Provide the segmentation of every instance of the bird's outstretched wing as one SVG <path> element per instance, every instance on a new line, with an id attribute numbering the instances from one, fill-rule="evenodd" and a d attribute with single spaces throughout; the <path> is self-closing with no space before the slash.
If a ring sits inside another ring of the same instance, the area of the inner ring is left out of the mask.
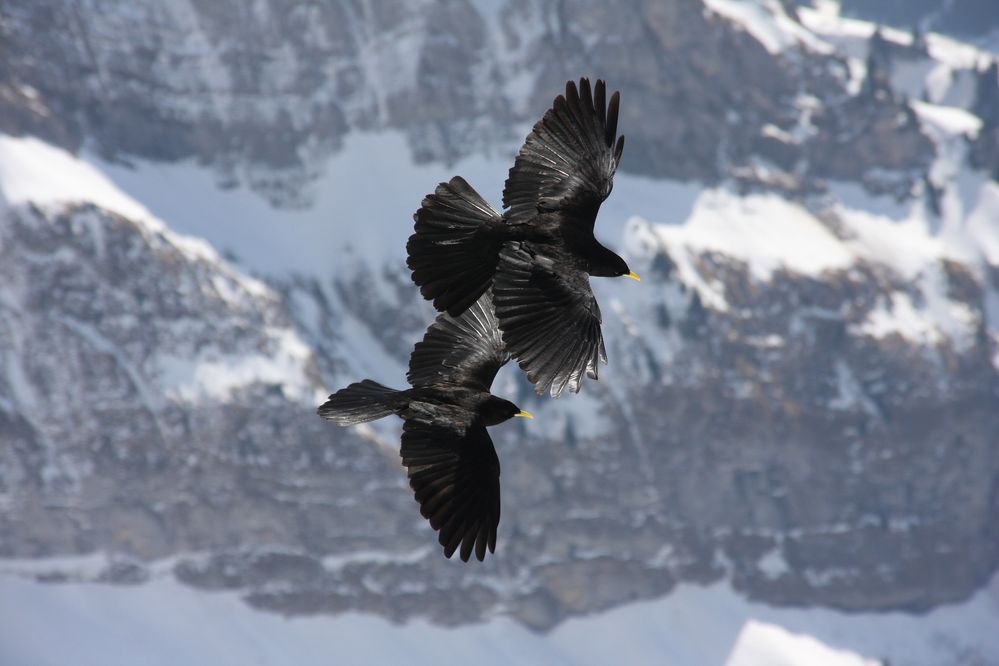
<path id="1" fill-rule="evenodd" d="M 616 137 L 620 93 L 614 92 L 607 105 L 605 83 L 598 79 L 592 95 L 588 79 L 581 78 L 578 90 L 575 81 L 567 82 L 565 95 L 556 96 L 553 106 L 534 127 L 520 150 L 506 182 L 503 195 L 506 220 L 522 223 L 545 211 L 565 211 L 574 218 L 588 221 L 591 229 L 600 205 L 611 192 L 614 175 L 623 150 L 624 137 Z"/>
<path id="2" fill-rule="evenodd" d="M 584 374 L 596 379 L 598 361 L 607 362 L 601 329 L 601 313 L 590 288 L 587 274 L 579 270 L 554 267 L 549 259 L 532 254 L 522 243 L 510 243 L 503 249 L 493 288 L 496 313 L 505 343 L 540 395 L 549 390 L 552 396 L 558 396 L 565 388 L 578 393 Z"/>
<path id="3" fill-rule="evenodd" d="M 428 328 L 422 341 L 417 343 L 411 356 L 407 378 L 414 387 L 440 383 L 453 384 L 488 392 L 497 372 L 511 358 L 502 339 L 492 302 L 492 294 L 488 291 L 457 318 L 442 312 Z"/>
<path id="4" fill-rule="evenodd" d="M 404 424 L 401 451 L 403 464 L 407 467 L 410 485 L 420 506 L 421 513 L 439 533 L 439 541 L 448 559 L 460 547 L 459 556 L 466 562 L 474 550 L 477 560 L 483 560 L 487 549 L 494 553 L 500 513 L 500 464 L 491 439 L 481 422 L 475 421 L 463 430 L 410 420 Z"/>

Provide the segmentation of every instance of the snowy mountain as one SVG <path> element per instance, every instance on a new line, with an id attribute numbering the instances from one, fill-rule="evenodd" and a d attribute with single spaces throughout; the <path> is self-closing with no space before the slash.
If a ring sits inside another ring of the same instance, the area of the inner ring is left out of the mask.
<path id="1" fill-rule="evenodd" d="M 999 47 L 927 31 L 915 34 L 842 16 L 838 5 L 686 0 L 672 3 L 510 2 L 322 3 L 65 2 L 46 0 L 0 6 L 0 550 L 8 608 L 32 606 L 24 626 L 86 595 L 111 616 L 133 608 L 112 584 L 183 607 L 238 596 L 254 607 L 296 616 L 354 613 L 447 626 L 484 622 L 481 631 L 547 631 L 548 646 L 587 614 L 614 623 L 639 600 L 667 618 L 684 594 L 724 595 L 717 604 L 774 626 L 761 642 L 781 646 L 780 625 L 863 657 L 912 659 L 889 631 L 872 643 L 843 610 L 940 633 L 926 664 L 999 660 L 990 632 L 933 623 L 949 608 L 963 617 L 998 616 L 987 587 L 999 562 Z M 625 158 L 596 230 L 644 278 L 641 284 L 595 279 L 611 363 L 577 395 L 541 401 L 510 366 L 494 388 L 539 418 L 493 430 L 503 468 L 503 514 L 496 557 L 474 567 L 444 560 L 411 498 L 398 459 L 398 423 L 337 429 L 313 414 L 326 393 L 361 377 L 401 386 L 409 352 L 433 315 L 404 269 L 404 248 L 413 210 L 436 183 L 460 173 L 495 205 L 519 141 L 569 77 L 601 76 L 621 92 Z M 31 632 L 8 630 L 11 660 L 31 653 Z M 814 625 L 769 606 L 818 606 Z M 95 556 L 101 565 L 81 570 L 70 556 Z M 681 633 L 648 650 L 674 650 Z M 66 582 L 51 590 L 20 579 Z"/>

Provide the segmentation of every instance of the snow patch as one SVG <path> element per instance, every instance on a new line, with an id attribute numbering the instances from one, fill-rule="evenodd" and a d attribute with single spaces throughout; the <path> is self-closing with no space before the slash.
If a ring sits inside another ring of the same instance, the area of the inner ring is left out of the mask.
<path id="1" fill-rule="evenodd" d="M 160 235 L 190 258 L 206 261 L 216 265 L 220 272 L 239 282 L 246 290 L 261 296 L 271 294 L 270 290 L 259 281 L 231 270 L 211 245 L 203 240 L 174 233 L 144 205 L 116 185 L 101 168 L 34 137 L 16 137 L 0 134 L 0 200 L 7 206 L 34 205 L 44 209 L 57 209 L 80 204 L 90 204 L 128 219 L 139 224 L 144 233 Z M 185 190 L 170 190 L 170 196 L 176 199 L 184 199 L 177 193 Z"/>
<path id="2" fill-rule="evenodd" d="M 32 203 L 41 207 L 61 204 L 90 203 L 133 220 L 147 220 L 152 217 L 147 209 L 136 200 L 122 192 L 100 171 L 62 149 L 50 145 L 34 137 L 16 137 L 0 134 L 0 194 L 9 206 Z"/>
<path id="3" fill-rule="evenodd" d="M 836 397 L 829 401 L 828 406 L 835 410 L 849 410 L 859 407 L 870 414 L 877 414 L 877 408 L 867 395 L 862 386 L 851 369 L 841 359 L 837 359 L 835 365 L 837 392 Z"/>
<path id="4" fill-rule="evenodd" d="M 911 100 L 910 103 L 913 109 L 924 123 L 928 123 L 940 131 L 952 135 L 966 134 L 972 136 L 976 136 L 982 125 L 982 120 L 968 111 L 960 108 L 926 103 L 916 100 Z"/>
<path id="5" fill-rule="evenodd" d="M 772 580 L 779 578 L 785 574 L 792 571 L 783 554 L 781 547 L 779 546 L 769 551 L 757 561 L 757 568 L 763 573 L 765 577 Z"/>
<path id="6" fill-rule="evenodd" d="M 380 551 L 354 551 L 346 554 L 326 556 L 322 560 L 323 567 L 328 571 L 336 571 L 352 564 L 411 564 L 421 561 L 437 550 L 426 547 L 417 549 L 408 554 L 397 554 Z"/>
<path id="7" fill-rule="evenodd" d="M 803 46 L 818 53 L 827 54 L 833 51 L 832 46 L 792 19 L 777 0 L 704 0 L 705 4 L 710 10 L 742 27 L 772 54 L 777 54 L 791 47 Z"/>
<path id="8" fill-rule="evenodd" d="M 862 323 L 850 327 L 851 333 L 883 339 L 894 334 L 926 346 L 935 346 L 952 339 L 958 348 L 967 348 L 971 343 L 970 337 L 976 328 L 978 317 L 966 304 L 951 301 L 945 298 L 939 298 L 920 307 L 916 306 L 910 295 L 904 292 L 894 292 L 885 299 L 880 299 L 878 306 L 871 311 Z"/>
<path id="9" fill-rule="evenodd" d="M 424 196 L 440 182 L 448 180 L 454 173 L 440 165 L 412 165 L 404 134 L 393 132 L 374 134 L 353 133 L 346 138 L 344 148 L 319 167 L 320 176 L 309 187 L 309 206 L 295 209 L 276 209 L 257 193 L 245 188 L 225 189 L 216 184 L 213 171 L 190 161 L 167 164 L 139 161 L 132 167 L 98 163 L 120 188 L 137 198 L 180 233 L 198 235 L 251 271 L 278 278 L 296 274 L 314 276 L 324 285 L 337 276 L 352 273 L 371 273 L 388 264 L 404 266 L 405 240 L 412 232 L 412 216 Z M 501 193 L 504 169 L 496 168 L 485 158 L 473 156 L 453 167 L 487 198 Z"/>
<path id="10" fill-rule="evenodd" d="M 810 636 L 792 633 L 777 625 L 751 620 L 742 628 L 732 654 L 725 666 L 880 666 L 883 662 L 873 659 L 868 659 L 849 651 L 833 649 Z"/>
<path id="11" fill-rule="evenodd" d="M 838 51 L 853 58 L 862 60 L 866 57 L 869 41 L 876 30 L 880 30 L 883 37 L 887 40 L 907 46 L 912 44 L 912 35 L 899 29 L 873 23 L 868 21 L 840 16 L 839 2 L 832 0 L 816 0 L 813 6 L 801 5 L 797 7 L 797 12 L 804 28 L 837 47 Z"/>
<path id="12" fill-rule="evenodd" d="M 804 275 L 819 276 L 825 271 L 843 269 L 852 263 L 853 258 L 840 241 L 814 216 L 801 206 L 773 194 L 755 194 L 742 197 L 723 189 L 707 189 L 698 198 L 690 217 L 683 225 L 662 225 L 648 226 L 643 230 L 654 235 L 678 265 L 682 277 L 695 282 L 693 258 L 706 252 L 716 252 L 746 263 L 753 277 L 762 281 L 769 280 L 774 272 L 781 269 Z M 642 232 L 641 225 L 633 225 L 634 234 Z"/>
<path id="13" fill-rule="evenodd" d="M 913 283 L 919 296 L 898 292 L 871 312 L 865 323 L 854 327 L 854 332 L 881 338 L 895 333 L 924 344 L 936 345 L 949 340 L 962 350 L 972 343 L 978 316 L 970 306 L 949 297 L 945 261 L 976 267 L 982 252 L 999 258 L 999 188 L 989 184 L 980 188 L 975 212 L 965 225 L 960 222 L 961 203 L 953 203 L 953 220 L 942 233 L 935 234 L 920 201 L 901 204 L 887 198 L 872 196 L 849 184 L 833 183 L 825 208 L 832 222 L 826 223 L 804 207 L 773 194 L 738 195 L 722 188 L 705 189 L 695 200 L 688 218 L 680 224 L 655 224 L 635 216 L 626 225 L 624 245 L 630 256 L 647 265 L 664 251 L 675 265 L 678 281 L 695 290 L 705 306 L 723 312 L 728 310 L 724 283 L 711 263 L 715 253 L 723 263 L 732 259 L 745 264 L 751 278 L 761 282 L 769 281 L 778 270 L 820 279 L 826 272 L 843 271 L 862 262 L 897 279 Z M 624 312 L 636 313 L 648 305 L 647 300 L 625 306 L 611 304 L 611 310 L 620 315 L 624 331 L 634 337 L 635 329 Z M 838 376 L 841 394 L 834 402 L 845 406 L 853 400 L 842 372 Z M 944 123 L 964 118 L 935 107 L 930 113 L 943 113 Z M 969 228 L 980 242 L 969 241 Z M 951 122 L 950 131 L 962 128 Z"/>
<path id="14" fill-rule="evenodd" d="M 222 400 L 228 399 L 236 389 L 255 383 L 267 383 L 280 385 L 286 397 L 310 404 L 323 398 L 307 375 L 305 369 L 311 357 L 311 350 L 291 329 L 272 329 L 267 333 L 274 348 L 254 354 L 228 354 L 215 350 L 203 352 L 194 358 L 181 358 L 167 354 L 160 355 L 156 362 L 160 385 L 169 398 L 186 402 L 197 402 L 206 397 Z"/>
<path id="15" fill-rule="evenodd" d="M 968 259 L 958 248 L 948 246 L 939 238 L 931 234 L 925 219 L 917 214 L 902 220 L 894 220 L 889 217 L 856 208 L 850 208 L 838 203 L 831 208 L 843 226 L 842 232 L 846 239 L 844 243 L 853 256 L 875 265 L 887 266 L 900 277 L 911 280 L 930 265 L 945 259 L 960 261 Z"/>

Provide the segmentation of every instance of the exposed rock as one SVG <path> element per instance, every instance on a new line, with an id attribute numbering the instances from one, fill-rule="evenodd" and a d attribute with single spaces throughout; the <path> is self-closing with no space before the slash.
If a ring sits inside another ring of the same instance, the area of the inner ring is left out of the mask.
<path id="1" fill-rule="evenodd" d="M 991 64 L 977 74 L 974 100 L 971 111 L 983 120 L 982 126 L 970 149 L 970 160 L 976 168 L 986 170 L 994 180 L 999 181 L 999 61 L 994 60 Z"/>
<path id="2" fill-rule="evenodd" d="M 544 3 L 514 0 L 496 10 L 497 19 L 481 16 L 471 4 L 436 0 L 358 6 L 346 1 L 290 8 L 285 0 L 269 0 L 246 12 L 240 3 L 174 2 L 67 3 L 63 0 L 43 0 L 0 7 L 5 58 L 0 58 L 0 130 L 13 134 L 33 133 L 75 150 L 86 136 L 107 158 L 194 159 L 217 166 L 222 180 L 245 183 L 281 206 L 308 206 L 308 185 L 323 157 L 339 149 L 349 131 L 392 128 L 407 133 L 414 158 L 450 162 L 472 153 L 512 149 L 524 123 L 538 117 L 567 79 L 586 74 L 605 78 L 626 97 L 621 126 L 629 138 L 622 169 L 659 177 L 714 182 L 731 175 L 767 186 L 775 184 L 747 167 L 758 150 L 798 180 L 845 179 L 884 189 L 870 174 L 905 167 L 904 182 L 913 181 L 908 171 L 923 169 L 931 151 L 900 100 L 875 94 L 851 100 L 844 89 L 845 73 L 836 59 L 798 47 L 777 58 L 740 26 L 705 9 L 700 0 L 665 3 L 650 1 L 612 6 L 590 0 Z M 814 99 L 820 106 L 817 135 L 795 131 L 803 98 Z M 770 128 L 796 139 L 777 149 Z M 785 190 L 812 190 L 821 183 L 783 184 Z"/>

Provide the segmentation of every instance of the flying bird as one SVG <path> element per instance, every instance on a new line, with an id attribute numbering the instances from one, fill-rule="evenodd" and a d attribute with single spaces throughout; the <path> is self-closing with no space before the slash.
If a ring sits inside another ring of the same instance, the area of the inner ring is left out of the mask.
<path id="1" fill-rule="evenodd" d="M 593 231 L 599 207 L 612 190 L 613 178 L 623 152 L 624 136 L 618 137 L 619 92 L 614 92 L 607 103 L 605 82 L 598 79 L 592 91 L 588 78 L 567 82 L 565 94 L 555 98 L 553 105 L 535 125 L 520 150 L 505 182 L 502 214 L 493 209 L 462 177 L 456 176 L 425 197 L 414 216 L 415 229 L 406 246 L 413 280 L 437 309 L 457 317 L 491 288 L 502 339 L 539 394 L 559 395 L 565 388 L 578 393 L 583 375 L 596 379 L 598 362 L 608 362 L 601 330 L 601 314 L 589 284 L 589 276 L 626 276 L 639 279 L 622 258 L 596 241 Z"/>
<path id="2" fill-rule="evenodd" d="M 467 562 L 473 551 L 478 560 L 483 560 L 487 549 L 494 553 L 500 513 L 500 464 L 487 428 L 517 416 L 534 418 L 511 402 L 489 393 L 497 371 L 511 358 L 501 339 L 489 293 L 456 317 L 441 312 L 412 352 L 407 377 L 412 388 L 397 391 L 368 379 L 354 383 L 330 396 L 318 409 L 319 415 L 340 425 L 352 425 L 395 414 L 404 419 L 401 447 L 402 461 L 422 514 L 439 533 L 439 541 L 449 559 L 458 548 L 461 559 Z"/>

